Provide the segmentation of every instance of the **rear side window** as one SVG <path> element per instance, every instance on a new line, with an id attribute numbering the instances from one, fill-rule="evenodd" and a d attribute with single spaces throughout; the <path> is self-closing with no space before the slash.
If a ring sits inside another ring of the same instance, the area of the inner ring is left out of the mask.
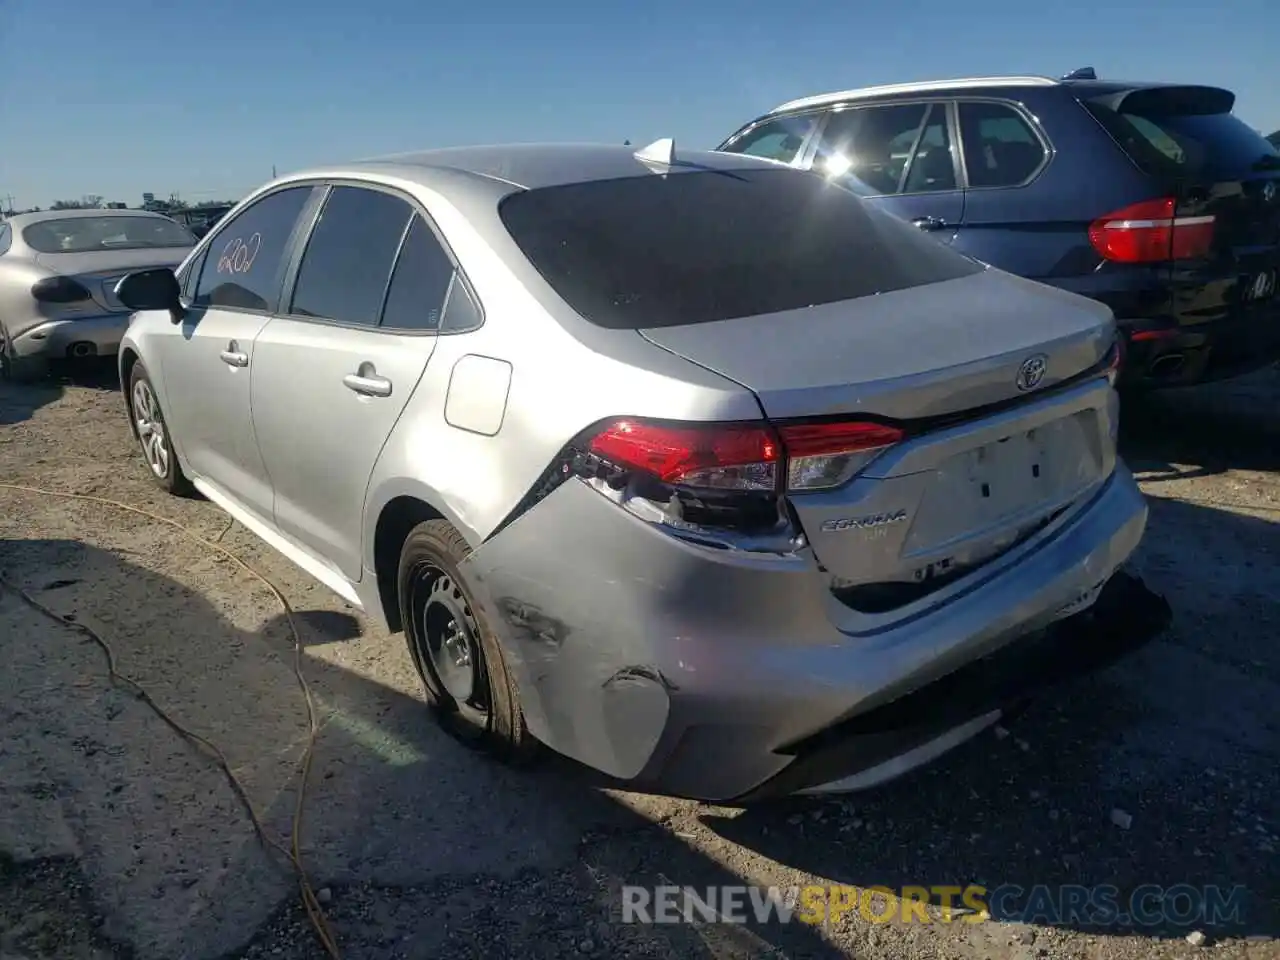
<path id="1" fill-rule="evenodd" d="M 594 325 L 615 329 L 639 329 L 698 323 L 797 309 L 943 281 L 980 272 L 984 268 L 894 216 L 871 209 L 851 192 L 812 173 L 783 169 L 747 169 L 643 176 L 534 189 L 509 195 L 498 208 L 505 226 L 524 254 L 564 301 Z"/>
<path id="2" fill-rule="evenodd" d="M 960 102 L 958 115 L 969 187 L 977 188 L 1010 187 L 1024 184 L 1038 171 L 1045 159 L 1045 148 L 1024 117 L 1011 106 L 990 102 Z"/>
<path id="3" fill-rule="evenodd" d="M 1237 178 L 1263 170 L 1280 169 L 1280 154 L 1269 141 L 1230 112 L 1204 112 L 1204 105 L 1191 98 L 1160 97 L 1153 95 L 1139 99 L 1132 96 L 1119 103 L 1116 110 L 1109 103 L 1085 101 L 1084 105 L 1140 169 L 1149 174 L 1167 177 L 1216 180 Z"/>
<path id="4" fill-rule="evenodd" d="M 289 311 L 293 315 L 367 326 L 377 326 L 398 251 L 413 212 L 407 201 L 386 192 L 340 185 L 332 190 L 310 237 L 300 265 Z"/>
<path id="5" fill-rule="evenodd" d="M 816 126 L 817 114 L 795 116 L 788 116 L 764 122 L 724 148 L 725 152 L 739 153 L 791 164 Z"/>
<path id="6" fill-rule="evenodd" d="M 395 266 L 387 296 L 382 321 L 384 327 L 404 330 L 439 331 L 445 300 L 454 272 L 453 264 L 430 228 L 421 216 L 415 215 Z"/>
<path id="7" fill-rule="evenodd" d="M 203 307 L 225 307 L 261 311 L 274 311 L 279 296 L 282 261 L 299 216 L 312 192 L 312 186 L 298 186 L 275 192 L 255 202 L 223 225 L 209 243 L 197 286 L 193 305 Z"/>

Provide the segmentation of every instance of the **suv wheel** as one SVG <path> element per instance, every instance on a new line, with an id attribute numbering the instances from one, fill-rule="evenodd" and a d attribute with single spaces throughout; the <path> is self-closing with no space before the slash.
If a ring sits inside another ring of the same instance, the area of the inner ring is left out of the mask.
<path id="1" fill-rule="evenodd" d="M 532 758 L 537 745 L 526 729 L 519 694 L 498 643 L 474 597 L 477 588 L 470 584 L 459 568 L 471 551 L 463 537 L 445 520 L 429 520 L 414 527 L 402 547 L 398 573 L 398 595 L 406 639 L 429 704 L 442 727 L 458 741 L 509 762 L 522 762 Z"/>
<path id="2" fill-rule="evenodd" d="M 189 494 L 192 488 L 180 465 L 156 394 L 146 370 L 140 361 L 133 365 L 130 377 L 128 400 L 133 429 L 153 479 L 170 494 L 184 496 Z"/>

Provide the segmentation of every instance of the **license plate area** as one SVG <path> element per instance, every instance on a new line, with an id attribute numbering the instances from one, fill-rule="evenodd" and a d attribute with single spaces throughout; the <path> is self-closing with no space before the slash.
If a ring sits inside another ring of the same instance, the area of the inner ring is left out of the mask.
<path id="1" fill-rule="evenodd" d="M 1101 479 L 1103 466 L 1095 415 L 1085 412 L 1045 423 L 1031 429 L 1015 430 L 1000 438 L 953 455 L 936 468 L 905 546 L 906 557 L 920 556 L 950 545 L 988 540 L 999 541 L 1004 534 L 1062 506 Z"/>

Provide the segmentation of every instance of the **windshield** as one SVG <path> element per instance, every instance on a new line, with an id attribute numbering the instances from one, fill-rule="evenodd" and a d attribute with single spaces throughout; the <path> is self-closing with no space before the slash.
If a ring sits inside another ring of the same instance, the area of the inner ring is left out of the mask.
<path id="1" fill-rule="evenodd" d="M 195 245 L 196 240 L 188 230 L 173 221 L 158 217 L 128 216 L 87 216 L 45 220 L 28 225 L 23 232 L 24 241 L 38 253 L 78 253 L 109 250 L 122 250 L 161 247 L 183 247 Z"/>
<path id="2" fill-rule="evenodd" d="M 641 176 L 527 190 L 506 197 L 498 210 L 506 228 L 528 259 L 564 301 L 591 323 L 612 329 L 639 329 L 698 323 L 792 310 L 943 281 L 980 272 L 985 268 L 901 220 L 873 208 L 846 189 L 811 173 L 788 169 L 744 169 Z"/>

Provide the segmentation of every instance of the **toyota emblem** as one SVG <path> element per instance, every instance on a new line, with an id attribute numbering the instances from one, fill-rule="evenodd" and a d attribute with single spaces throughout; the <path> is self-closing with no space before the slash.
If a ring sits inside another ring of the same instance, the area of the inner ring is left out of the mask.
<path id="1" fill-rule="evenodd" d="M 1015 382 L 1018 390 L 1023 392 L 1035 389 L 1042 381 L 1047 368 L 1047 356 L 1043 354 L 1037 354 L 1023 361 L 1018 371 Z"/>

